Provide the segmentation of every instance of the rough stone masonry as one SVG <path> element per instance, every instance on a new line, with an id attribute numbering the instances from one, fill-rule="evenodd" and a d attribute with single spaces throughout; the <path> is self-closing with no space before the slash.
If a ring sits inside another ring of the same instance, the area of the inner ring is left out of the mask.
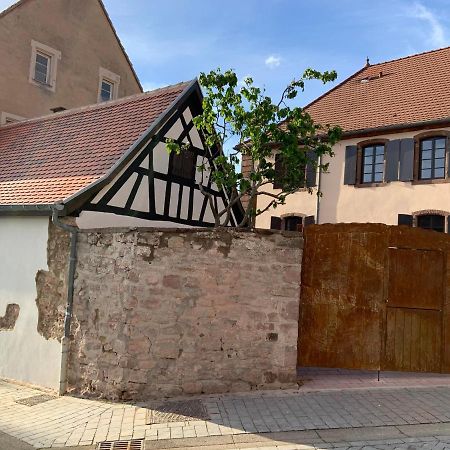
<path id="1" fill-rule="evenodd" d="M 261 231 L 215 230 L 140 230 L 123 231 L 105 230 L 79 234 L 79 239 L 69 373 L 69 387 L 73 393 L 125 400 L 204 393 L 219 393 L 291 386 L 296 382 L 296 370 L 301 261 L 303 242 L 299 233 Z"/>

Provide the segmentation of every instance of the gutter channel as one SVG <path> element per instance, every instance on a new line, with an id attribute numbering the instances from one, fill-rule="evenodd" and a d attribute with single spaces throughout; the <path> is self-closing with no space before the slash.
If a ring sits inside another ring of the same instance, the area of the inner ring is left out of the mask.
<path id="1" fill-rule="evenodd" d="M 61 357 L 60 379 L 59 386 L 59 395 L 63 395 L 67 392 L 68 378 L 68 367 L 70 340 L 70 331 L 73 312 L 74 282 L 75 273 L 77 258 L 77 245 L 79 228 L 62 223 L 59 219 L 59 212 L 63 209 L 61 205 L 57 205 L 52 207 L 52 223 L 59 228 L 64 230 L 70 233 L 70 251 L 68 271 L 67 300 L 64 321 L 64 334 L 61 343 L 62 350 Z"/>

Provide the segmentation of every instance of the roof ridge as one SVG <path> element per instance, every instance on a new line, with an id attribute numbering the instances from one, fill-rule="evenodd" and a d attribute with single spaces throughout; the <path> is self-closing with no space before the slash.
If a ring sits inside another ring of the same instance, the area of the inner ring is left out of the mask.
<path id="1" fill-rule="evenodd" d="M 177 87 L 187 86 L 195 81 L 195 79 L 189 81 L 185 81 L 159 88 L 153 90 L 124 97 L 114 100 L 98 103 L 91 104 L 66 110 L 59 112 L 23 120 L 16 122 L 0 126 L 0 134 L 2 130 L 21 126 L 26 124 L 38 122 L 42 121 L 43 122 L 69 116 L 74 116 L 83 112 L 101 109 L 104 109 L 143 98 L 156 96 L 164 91 L 172 90 Z"/>
<path id="2" fill-rule="evenodd" d="M 441 47 L 436 49 L 430 50 L 425 51 L 393 59 L 381 62 L 375 63 L 365 67 L 366 68 L 374 67 L 375 66 L 389 63 L 407 59 L 416 57 L 432 53 L 434 53 L 445 50 L 450 49 L 450 46 L 444 46 L 446 47 Z"/>

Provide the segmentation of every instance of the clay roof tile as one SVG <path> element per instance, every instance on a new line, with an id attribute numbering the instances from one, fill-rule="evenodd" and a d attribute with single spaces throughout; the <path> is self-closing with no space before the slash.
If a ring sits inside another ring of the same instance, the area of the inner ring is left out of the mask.
<path id="1" fill-rule="evenodd" d="M 352 131 L 448 118 L 450 114 L 450 47 L 447 47 L 365 67 L 305 107 L 317 123 L 339 125 L 346 131 Z"/>
<path id="2" fill-rule="evenodd" d="M 32 119 L 0 127 L 0 205 L 18 205 L 50 204 L 66 199 L 103 176 L 188 87 L 188 82 L 175 85 L 142 94 L 135 95 L 118 100 L 65 111 L 40 118 Z"/>

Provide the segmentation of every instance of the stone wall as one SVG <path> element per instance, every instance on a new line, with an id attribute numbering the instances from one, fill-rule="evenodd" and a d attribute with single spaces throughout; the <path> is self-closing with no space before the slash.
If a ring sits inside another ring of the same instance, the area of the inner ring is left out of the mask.
<path id="1" fill-rule="evenodd" d="M 210 230 L 141 230 L 80 233 L 75 289 L 71 352 L 69 371 L 69 390 L 75 393 L 122 400 L 204 393 L 218 393 L 293 386 L 296 381 L 296 371 L 301 260 L 303 241 L 299 234 L 264 231 Z"/>

